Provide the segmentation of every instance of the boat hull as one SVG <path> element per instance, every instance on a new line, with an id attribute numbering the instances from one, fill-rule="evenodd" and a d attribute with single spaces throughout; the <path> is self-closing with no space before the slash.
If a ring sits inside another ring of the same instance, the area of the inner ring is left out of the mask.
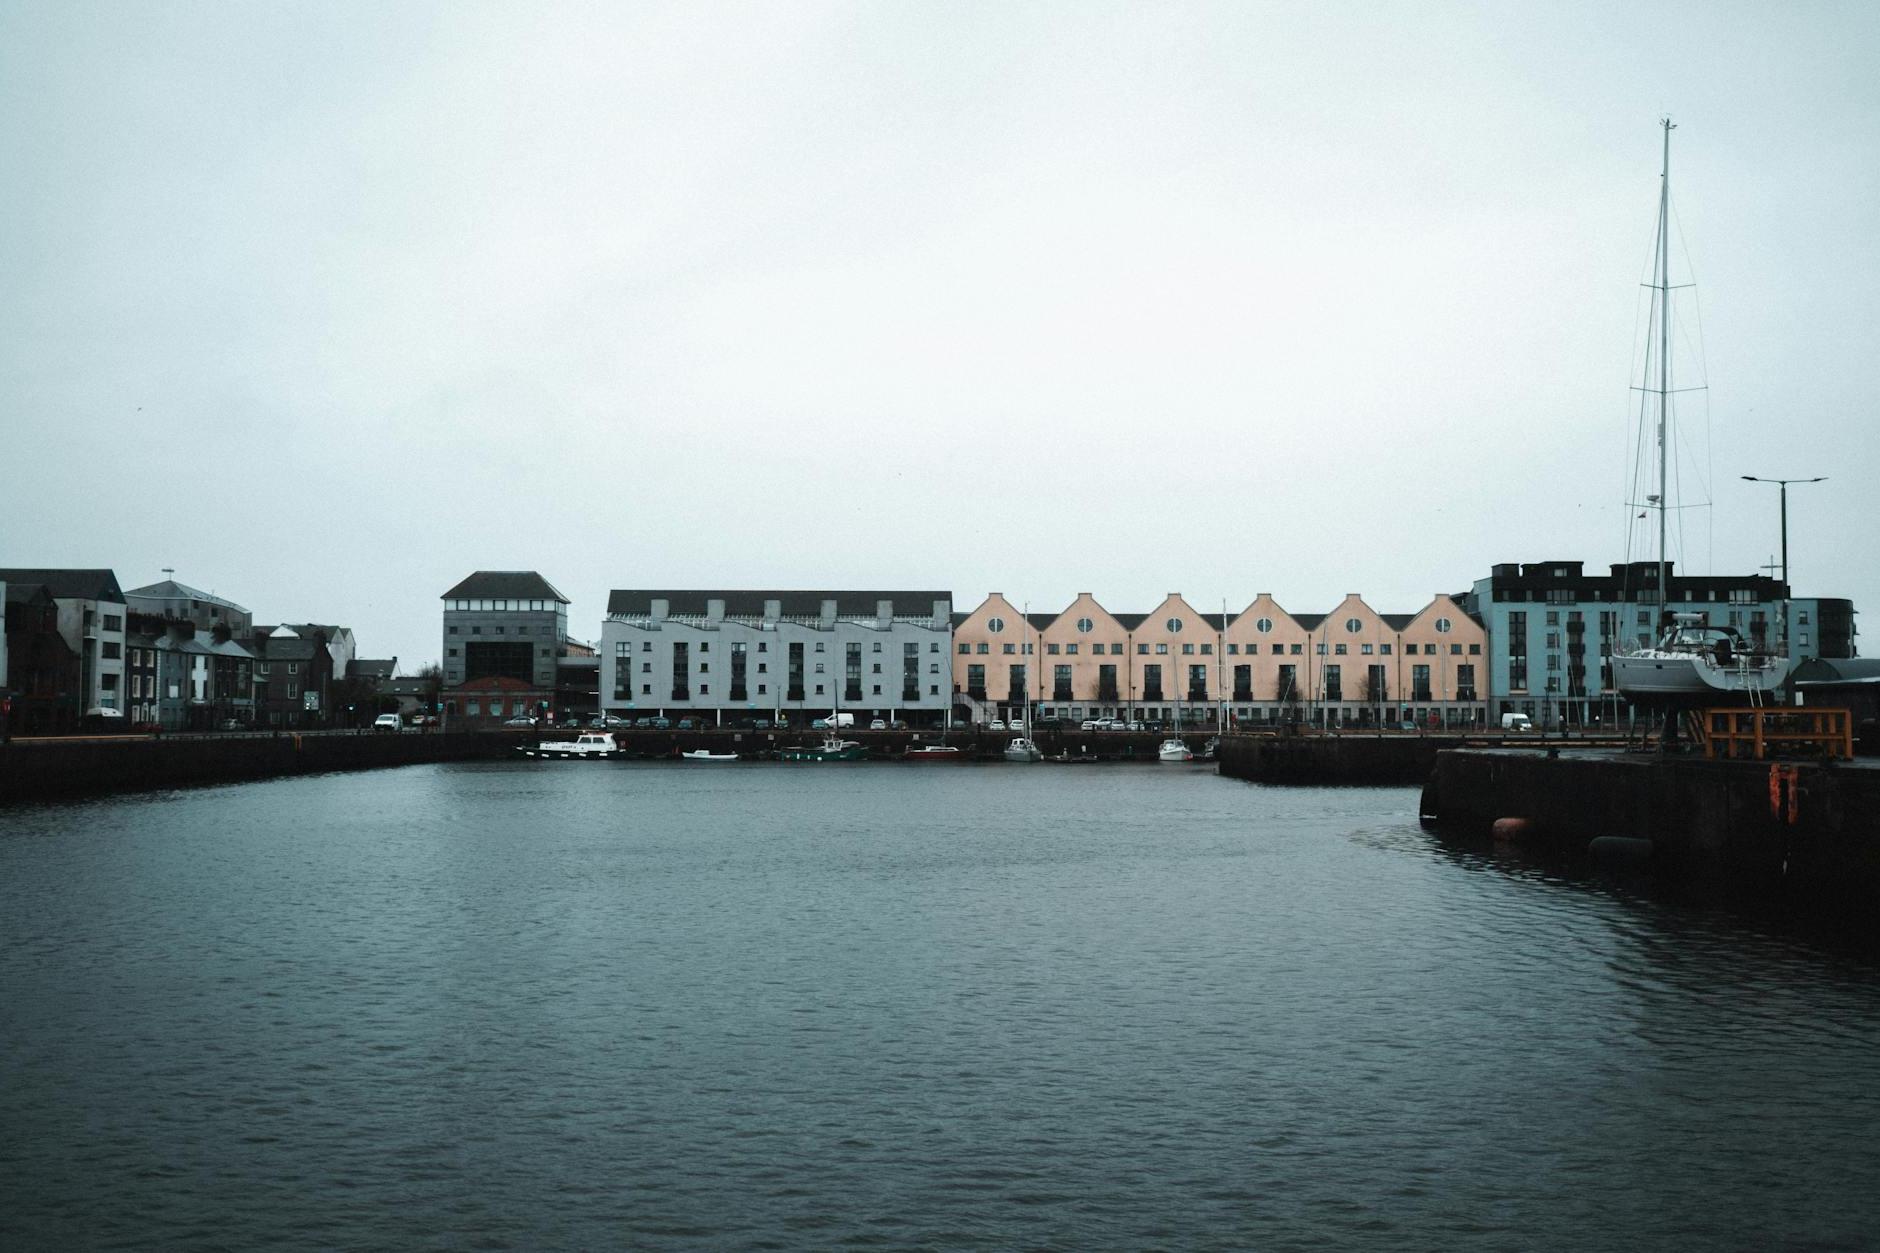
<path id="1" fill-rule="evenodd" d="M 1616 691 L 1635 703 L 1649 705 L 1679 705 L 1698 706 L 1715 703 L 1720 699 L 1745 699 L 1776 695 L 1791 669 L 1785 658 L 1755 665 L 1721 666 L 1709 657 L 1648 652 L 1611 657 Z"/>

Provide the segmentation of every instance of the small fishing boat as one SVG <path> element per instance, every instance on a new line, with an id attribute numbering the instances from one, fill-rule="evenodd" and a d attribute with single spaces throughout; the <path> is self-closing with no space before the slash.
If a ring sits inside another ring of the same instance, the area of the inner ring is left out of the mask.
<path id="1" fill-rule="evenodd" d="M 957 747 L 944 745 L 919 745 L 908 748 L 903 754 L 903 761 L 915 763 L 933 764 L 962 762 L 970 759 L 969 755 Z"/>
<path id="2" fill-rule="evenodd" d="M 860 761 L 865 759 L 865 752 L 860 742 L 841 740 L 830 732 L 817 744 L 788 746 L 778 750 L 778 760 L 788 762 L 837 762 Z"/>
<path id="3" fill-rule="evenodd" d="M 1023 763 L 1035 763 L 1042 759 L 1043 754 L 1029 738 L 1020 737 L 1012 739 L 1002 752 L 1004 760 Z"/>
<path id="4" fill-rule="evenodd" d="M 571 741 L 543 741 L 531 746 L 519 746 L 516 750 L 520 755 L 541 759 L 609 759 L 619 756 L 617 745 L 611 736 L 600 732 L 584 732 Z"/>
<path id="5" fill-rule="evenodd" d="M 706 749 L 699 749 L 680 753 L 680 759 L 688 761 L 715 762 L 731 762 L 739 760 L 739 755 L 735 753 L 716 753 Z"/>
<path id="6" fill-rule="evenodd" d="M 1158 748 L 1158 760 L 1162 762 L 1188 762 L 1193 760 L 1194 754 L 1183 740 L 1177 737 L 1171 737 L 1163 741 Z"/>
<path id="7" fill-rule="evenodd" d="M 1058 754 L 1045 756 L 1042 761 L 1051 764 L 1097 764 L 1098 758 L 1092 754 L 1073 754 L 1066 750 Z"/>

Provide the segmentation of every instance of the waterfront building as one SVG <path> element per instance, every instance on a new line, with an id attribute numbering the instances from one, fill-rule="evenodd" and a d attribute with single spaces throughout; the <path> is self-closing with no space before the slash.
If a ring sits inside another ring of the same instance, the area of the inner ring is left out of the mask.
<path id="1" fill-rule="evenodd" d="M 5 627 L 9 665 L 4 726 L 8 734 L 36 735 L 69 732 L 77 727 L 79 715 L 80 661 L 78 652 L 68 645 L 59 629 L 59 607 L 45 584 L 15 582 L 5 584 Z"/>
<path id="2" fill-rule="evenodd" d="M 80 669 L 78 684 L 66 697 L 75 718 L 94 708 L 122 710 L 126 604 L 113 570 L 101 569 L 49 568 L 0 568 L 0 583 L 45 586 L 57 607 L 58 632 L 78 658 Z"/>
<path id="3" fill-rule="evenodd" d="M 178 582 L 172 578 L 129 590 L 124 595 L 130 612 L 156 615 L 167 622 L 191 624 L 200 631 L 208 632 L 220 627 L 237 639 L 253 633 L 253 617 L 250 611 L 232 601 Z"/>
<path id="4" fill-rule="evenodd" d="M 256 627 L 254 635 L 242 642 L 253 655 L 253 699 L 256 723 L 267 727 L 302 728 L 322 725 L 329 720 L 335 667 L 324 632 L 317 628 L 307 635 L 290 625 Z"/>
<path id="5" fill-rule="evenodd" d="M 830 591 L 671 590 L 613 590 L 601 639 L 600 706 L 606 713 L 627 717 L 697 717 L 714 722 L 788 719 L 794 726 L 838 710 L 923 727 L 944 721 L 952 698 L 947 657 L 952 595 L 943 591 L 834 590 Z"/>
<path id="6" fill-rule="evenodd" d="M 567 647 L 567 599 L 537 571 L 475 571 L 443 594 L 443 633 L 442 692 L 446 720 L 486 724 L 517 716 L 537 716 L 553 708 L 557 684 L 557 663 Z"/>
<path id="7" fill-rule="evenodd" d="M 1492 719 L 1511 712 L 1525 713 L 1538 726 L 1589 726 L 1626 716 L 1613 686 L 1610 658 L 1614 650 L 1655 643 L 1665 613 L 1700 612 L 1711 625 L 1734 627 L 1757 648 L 1785 648 L 1791 658 L 1853 656 L 1855 635 L 1852 602 L 1842 599 L 1789 599 L 1787 584 L 1765 575 L 1688 576 L 1667 562 L 1668 604 L 1660 605 L 1657 562 L 1612 563 L 1607 574 L 1589 574 L 1578 560 L 1498 564 L 1463 598 L 1468 609 L 1484 621 L 1491 646 L 1488 673 Z"/>
<path id="8" fill-rule="evenodd" d="M 1364 726 L 1404 722 L 1460 728 L 1481 725 L 1486 718 L 1485 631 L 1453 598 L 1439 594 L 1415 614 L 1379 614 L 1353 593 L 1330 613 L 1293 614 L 1264 592 L 1237 614 L 1201 612 L 1175 592 L 1149 613 L 1113 613 L 1084 592 L 1059 613 L 1028 614 L 997 592 L 955 620 L 953 651 L 957 712 L 968 721 L 1007 720 L 1031 707 L 1042 717 L 1077 721 L 1106 717 L 1200 728 L 1297 723 L 1325 726 Z"/>

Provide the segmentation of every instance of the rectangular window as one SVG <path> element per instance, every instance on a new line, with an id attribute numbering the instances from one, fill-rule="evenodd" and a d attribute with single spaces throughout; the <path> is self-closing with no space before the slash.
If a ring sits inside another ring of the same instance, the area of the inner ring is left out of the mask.
<path id="1" fill-rule="evenodd" d="M 1345 643 L 1338 643 L 1334 645 L 1334 650 L 1336 655 L 1347 655 L 1348 647 Z"/>
<path id="2" fill-rule="evenodd" d="M 1077 655 L 1079 651 L 1079 645 L 1073 642 L 1067 645 L 1065 650 L 1068 655 Z"/>
<path id="3" fill-rule="evenodd" d="M 1387 667 L 1377 664 L 1367 666 L 1365 700 L 1374 704 L 1381 704 L 1389 700 Z"/>
<path id="4" fill-rule="evenodd" d="M 902 684 L 901 697 L 905 702 L 919 699 L 919 679 L 920 659 L 919 644 L 910 642 L 904 644 L 903 651 Z"/>
<path id="5" fill-rule="evenodd" d="M 1060 645 L 1056 643 L 1047 643 L 1046 648 L 1047 655 L 1058 655 L 1060 652 Z"/>
<path id="6" fill-rule="evenodd" d="M 1340 664 L 1328 664 L 1323 667 L 1324 700 L 1336 702 L 1343 701 L 1341 668 Z"/>
<path id="7" fill-rule="evenodd" d="M 1072 666 L 1064 664 L 1053 666 L 1052 700 L 1066 702 L 1072 700 Z"/>
<path id="8" fill-rule="evenodd" d="M 798 701 L 804 700 L 804 645 L 800 642 L 788 643 L 787 700 Z"/>
<path id="9" fill-rule="evenodd" d="M 1412 700 L 1426 702 L 1432 700 L 1430 681 L 1430 666 L 1426 664 L 1415 664 L 1412 668 Z"/>
<path id="10" fill-rule="evenodd" d="M 1165 642 L 1155 644 L 1155 653 L 1158 655 L 1167 655 L 1169 651 L 1169 645 Z"/>
<path id="11" fill-rule="evenodd" d="M 122 619 L 120 615 L 110 614 L 104 614 L 102 621 L 102 629 L 111 633 L 122 630 Z"/>
<path id="12" fill-rule="evenodd" d="M 690 700 L 689 663 L 689 645 L 685 642 L 674 642 L 673 647 L 671 674 L 673 700 Z"/>
<path id="13" fill-rule="evenodd" d="M 1297 687 L 1297 666 L 1292 664 L 1283 664 L 1278 667 L 1276 691 L 1276 699 L 1283 702 L 1296 701 L 1299 695 Z"/>
<path id="14" fill-rule="evenodd" d="M 1230 642 L 1226 646 L 1227 655 L 1239 655 L 1239 644 Z"/>
<path id="15" fill-rule="evenodd" d="M 1117 686 L 1117 667 L 1113 664 L 1101 664 L 1098 669 L 1098 687 L 1097 700 L 1111 702 L 1120 699 Z"/>
<path id="16" fill-rule="evenodd" d="M 967 671 L 967 688 L 968 694 L 972 699 L 982 701 L 986 699 L 986 689 L 985 664 L 976 663 L 968 666 Z"/>
<path id="17" fill-rule="evenodd" d="M 1183 642 L 1181 650 L 1184 655 L 1195 655 L 1195 645 L 1190 642 Z"/>
<path id="18" fill-rule="evenodd" d="M 1162 680 L 1162 668 L 1160 664 L 1146 664 L 1143 668 L 1143 699 L 1149 701 L 1158 701 L 1163 699 Z"/>
<path id="19" fill-rule="evenodd" d="M 121 655 L 121 645 L 114 641 L 104 641 L 102 645 L 102 659 L 119 659 Z"/>
<path id="20" fill-rule="evenodd" d="M 1253 701 L 1252 691 L 1252 666 L 1248 664 L 1240 664 L 1233 667 L 1233 700 L 1239 702 Z"/>
<path id="21" fill-rule="evenodd" d="M 1475 689 L 1475 667 L 1471 664 L 1464 663 L 1457 666 L 1457 687 L 1456 698 L 1460 700 L 1471 701 L 1478 699 Z"/>
<path id="22" fill-rule="evenodd" d="M 1011 642 L 1006 642 L 1002 644 L 1002 654 L 1007 655 L 1016 655 L 1016 645 Z"/>
<path id="23" fill-rule="evenodd" d="M 976 655 L 985 655 L 989 653 L 989 643 L 983 641 L 976 643 L 975 650 Z"/>
<path id="24" fill-rule="evenodd" d="M 862 675 L 861 646 L 859 642 L 847 644 L 845 648 L 844 699 L 852 701 L 861 699 Z"/>
<path id="25" fill-rule="evenodd" d="M 1191 701 L 1205 701 L 1209 699 L 1207 688 L 1207 673 L 1208 667 L 1204 664 L 1189 664 L 1188 669 L 1188 680 L 1187 699 Z"/>

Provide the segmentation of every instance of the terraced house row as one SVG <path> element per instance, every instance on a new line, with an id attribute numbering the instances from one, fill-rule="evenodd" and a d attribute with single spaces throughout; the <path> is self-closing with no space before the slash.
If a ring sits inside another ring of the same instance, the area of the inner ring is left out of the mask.
<path id="1" fill-rule="evenodd" d="M 1077 720 L 1102 717 L 1189 724 L 1309 722 L 1314 725 L 1370 725 L 1413 720 L 1422 725 L 1471 726 L 1486 722 L 1485 658 L 1487 637 L 1481 624 L 1448 595 L 1438 595 L 1416 613 L 1379 613 L 1354 592 L 1328 613 L 1290 612 L 1265 592 L 1236 614 L 1198 612 L 1180 593 L 1171 593 L 1150 612 L 1112 612 L 1086 592 L 1055 613 L 1027 614 L 996 592 L 953 626 L 954 681 L 961 703 L 975 720 L 1005 719 L 1034 707 L 1040 716 Z"/>

